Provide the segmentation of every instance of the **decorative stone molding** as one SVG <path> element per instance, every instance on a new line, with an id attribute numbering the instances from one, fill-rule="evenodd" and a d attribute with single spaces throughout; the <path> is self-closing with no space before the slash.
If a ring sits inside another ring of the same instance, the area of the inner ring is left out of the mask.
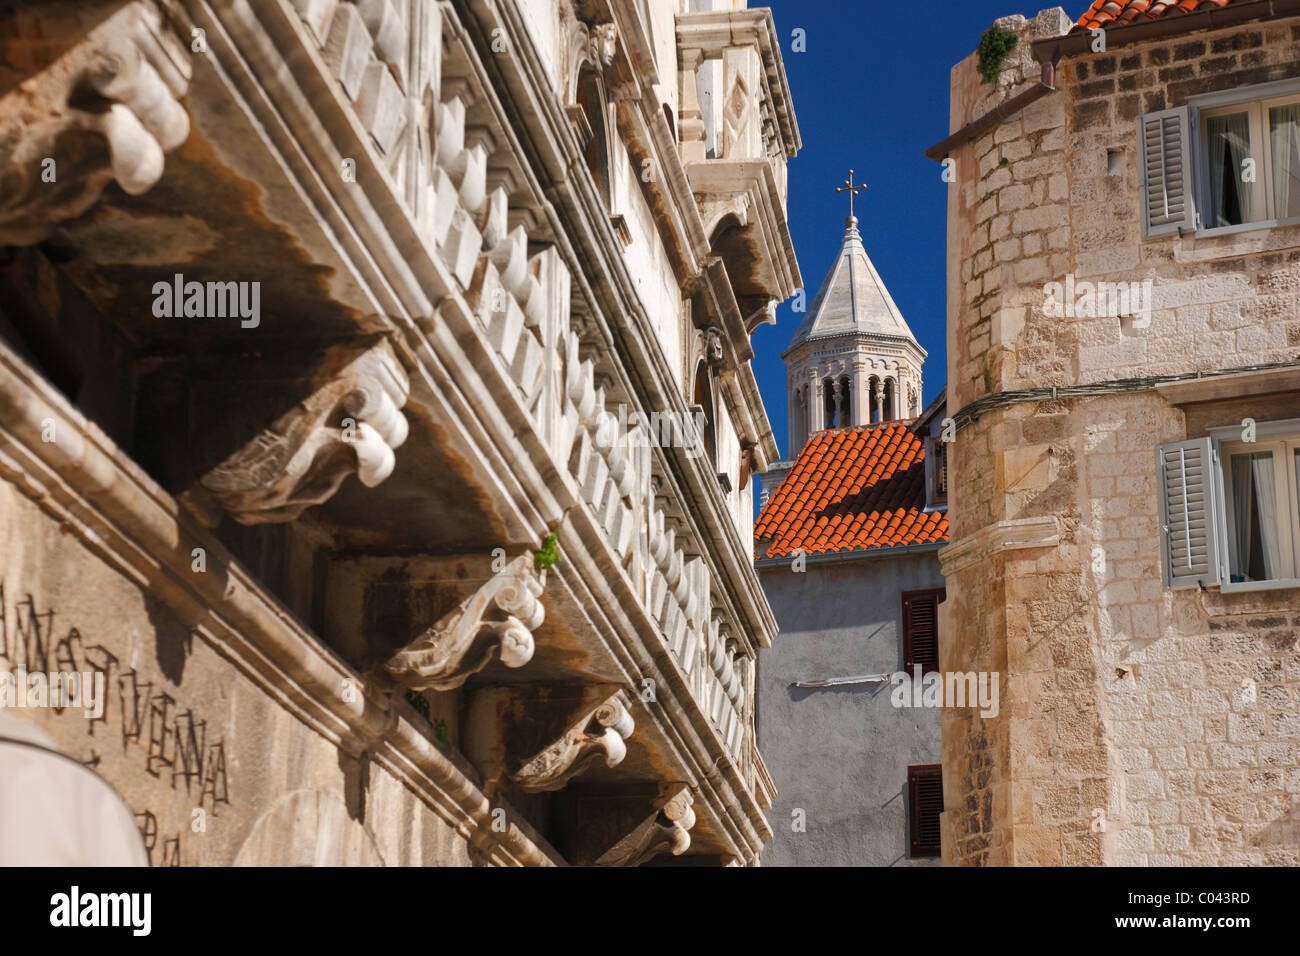
<path id="1" fill-rule="evenodd" d="M 355 473 L 363 484 L 372 488 L 388 478 L 395 466 L 394 449 L 405 441 L 409 427 L 401 410 L 409 394 L 409 378 L 389 345 L 385 342 L 355 357 L 313 393 L 202 478 L 180 497 L 210 526 L 216 526 L 222 509 L 244 525 L 291 521 L 304 510 L 331 498 L 348 475 Z M 339 361 L 337 352 L 326 361 L 326 367 Z"/>
<path id="2" fill-rule="evenodd" d="M 689 848 L 691 840 L 689 831 L 694 825 L 693 797 L 689 788 L 684 784 L 672 784 L 662 788 L 656 811 L 648 817 L 629 834 L 600 856 L 592 865 L 599 866 L 637 866 L 666 850 L 679 857 Z"/>
<path id="3" fill-rule="evenodd" d="M 514 559 L 450 612 L 386 661 L 385 669 L 396 681 L 415 690 L 451 690 L 459 687 L 498 656 L 507 667 L 519 668 L 531 660 L 535 647 L 532 633 L 544 620 L 544 608 L 539 600 L 545 585 L 546 571 L 537 571 L 532 554 L 524 554 Z"/>
<path id="4" fill-rule="evenodd" d="M 1005 551 L 1057 546 L 1059 539 L 1058 521 L 1053 515 L 1007 520 L 996 522 L 960 539 L 939 551 L 942 572 L 946 577 L 970 565 Z"/>
<path id="5" fill-rule="evenodd" d="M 43 240 L 63 221 L 85 213 L 112 180 L 131 196 L 149 190 L 163 174 L 164 153 L 178 147 L 189 135 L 189 117 L 178 101 L 187 91 L 191 69 L 185 52 L 174 36 L 165 32 L 154 7 L 134 2 L 106 19 L 41 73 L 11 88 L 0 100 L 0 143 L 6 145 L 0 163 L 0 182 L 6 183 L 0 203 L 0 244 L 27 245 Z M 93 140 L 101 139 L 108 149 L 101 149 Z"/>
<path id="6" fill-rule="evenodd" d="M 617 766 L 626 756 L 626 741 L 636 727 L 629 709 L 630 702 L 624 692 L 619 691 L 585 712 L 563 732 L 559 738 L 525 762 L 510 774 L 511 779 L 525 791 L 542 792 L 559 790 L 602 754 L 608 767 Z"/>

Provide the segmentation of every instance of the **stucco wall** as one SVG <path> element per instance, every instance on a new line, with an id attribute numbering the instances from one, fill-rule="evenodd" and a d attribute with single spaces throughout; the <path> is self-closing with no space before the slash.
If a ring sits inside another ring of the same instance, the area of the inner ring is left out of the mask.
<path id="1" fill-rule="evenodd" d="M 932 553 L 887 559 L 870 559 L 839 563 L 809 563 L 803 572 L 792 571 L 789 562 L 760 570 L 760 578 L 781 629 L 771 648 L 760 653 L 758 669 L 758 743 L 778 792 L 768 818 L 776 835 L 762 854 L 762 865 L 929 865 L 938 859 L 908 859 L 907 766 L 939 762 L 939 710 L 894 708 L 888 684 L 819 689 L 790 688 L 792 682 L 898 671 L 903 661 L 901 592 L 943 586 L 936 557 Z M 793 831 L 795 809 L 806 811 L 806 832 Z"/>

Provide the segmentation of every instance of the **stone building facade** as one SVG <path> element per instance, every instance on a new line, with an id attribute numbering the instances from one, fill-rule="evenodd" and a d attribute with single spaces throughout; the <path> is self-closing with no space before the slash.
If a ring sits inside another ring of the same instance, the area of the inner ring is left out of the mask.
<path id="1" fill-rule="evenodd" d="M 5 673 L 100 675 L 107 688 L 102 714 L 33 704 L 7 713 L 112 785 L 135 817 L 152 864 L 752 864 L 771 831 L 763 815 L 774 794 L 754 739 L 754 664 L 777 628 L 751 563 L 752 479 L 779 454 L 750 367 L 750 333 L 802 284 L 786 224 L 786 163 L 801 146 L 772 19 L 767 10 L 692 0 L 275 0 L 241 5 L 189 0 L 6 4 L 0 33 L 0 655 Z"/>
<path id="2" fill-rule="evenodd" d="M 916 771 L 932 772 L 940 757 L 939 710 L 896 706 L 892 675 L 911 670 L 913 642 L 922 668 L 934 662 L 935 626 L 944 588 L 937 553 L 947 541 L 946 508 L 932 475 L 930 428 L 944 417 L 942 397 L 920 418 L 903 403 L 919 401 L 924 354 L 865 251 L 855 218 L 850 216 L 839 252 L 784 356 L 788 367 L 791 416 L 789 455 L 763 476 L 764 503 L 755 526 L 757 569 L 779 626 L 779 636 L 758 667 L 758 735 L 779 795 L 768 816 L 775 836 L 763 855 L 764 865 L 837 866 L 929 865 L 937 863 L 938 805 L 914 815 L 912 799 L 921 797 Z"/>
<path id="3" fill-rule="evenodd" d="M 957 432 L 949 450 L 951 544 L 941 554 L 947 587 L 940 651 L 942 669 L 1000 673 L 1003 705 L 994 719 L 959 709 L 944 711 L 944 861 L 955 864 L 1300 864 L 1300 585 L 1296 439 L 1300 432 L 1300 209 L 1287 188 L 1300 180 L 1300 8 L 1290 2 L 1157 5 L 1097 2 L 1076 25 L 1060 8 L 998 22 L 1020 39 L 994 84 L 980 81 L 974 54 L 952 69 L 951 136 L 928 152 L 948 172 L 948 402 Z"/>

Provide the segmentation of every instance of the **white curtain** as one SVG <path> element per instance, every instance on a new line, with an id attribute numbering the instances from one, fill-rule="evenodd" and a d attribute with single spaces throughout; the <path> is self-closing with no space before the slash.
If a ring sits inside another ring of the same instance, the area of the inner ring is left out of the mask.
<path id="1" fill-rule="evenodd" d="M 1231 457 L 1235 549 L 1236 561 L 1234 570 L 1239 579 L 1244 581 L 1249 579 L 1250 547 L 1255 516 L 1253 487 L 1251 477 L 1251 457 L 1246 455 Z"/>
<path id="2" fill-rule="evenodd" d="M 1249 117 L 1247 113 L 1208 118 L 1207 123 L 1210 163 L 1211 215 L 1215 226 L 1233 225 L 1250 221 L 1254 218 L 1251 185 L 1242 181 L 1243 162 L 1250 154 Z"/>
<path id="3" fill-rule="evenodd" d="M 1272 453 L 1252 455 L 1252 463 L 1254 475 L 1254 487 L 1263 548 L 1263 556 L 1265 567 L 1265 579 L 1270 580 L 1277 577 L 1280 564 L 1274 467 Z"/>
<path id="4" fill-rule="evenodd" d="M 1280 569 L 1280 558 L 1274 464 L 1272 452 L 1231 456 L 1233 496 L 1234 538 L 1237 565 L 1234 569 L 1240 580 L 1256 580 L 1251 575 L 1251 548 L 1257 527 L 1262 552 L 1263 576 L 1258 580 L 1271 580 L 1278 576 Z"/>
<path id="5" fill-rule="evenodd" d="M 1271 141 L 1275 214 L 1278 219 L 1300 216 L 1300 104 L 1270 108 L 1270 137 Z"/>

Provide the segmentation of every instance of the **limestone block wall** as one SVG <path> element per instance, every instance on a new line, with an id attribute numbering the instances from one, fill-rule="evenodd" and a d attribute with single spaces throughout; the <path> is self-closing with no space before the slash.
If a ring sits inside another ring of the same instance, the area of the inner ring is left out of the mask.
<path id="1" fill-rule="evenodd" d="M 1296 417 L 1297 395 L 1180 408 L 1152 388 L 1008 405 L 963 424 L 949 454 L 952 545 L 943 558 L 949 598 L 941 608 L 941 667 L 1003 672 L 1003 711 L 991 721 L 962 710 L 944 713 L 945 862 L 968 864 L 1294 864 L 1300 861 L 1300 737 L 1294 715 L 1300 702 L 1300 596 L 1293 589 L 1230 595 L 1163 588 L 1154 451 L 1159 443 L 1203 435 L 1213 426 Z M 949 404 L 954 413 L 986 395 L 1017 389 L 1084 384 L 1295 360 L 1300 353 L 1300 226 L 1213 236 L 1143 238 L 1137 116 L 1184 103 L 1192 95 L 1300 76 L 1300 25 L 1292 19 L 1207 31 L 1063 58 L 1056 89 L 958 151 L 949 197 Z M 1000 21 L 1021 39 L 996 86 L 980 82 L 972 56 L 953 69 L 953 130 L 1039 80 L 1028 44 L 1069 29 L 1062 10 Z M 1044 287 L 1069 276 L 1078 282 L 1152 282 L 1150 316 L 1054 316 Z"/>

